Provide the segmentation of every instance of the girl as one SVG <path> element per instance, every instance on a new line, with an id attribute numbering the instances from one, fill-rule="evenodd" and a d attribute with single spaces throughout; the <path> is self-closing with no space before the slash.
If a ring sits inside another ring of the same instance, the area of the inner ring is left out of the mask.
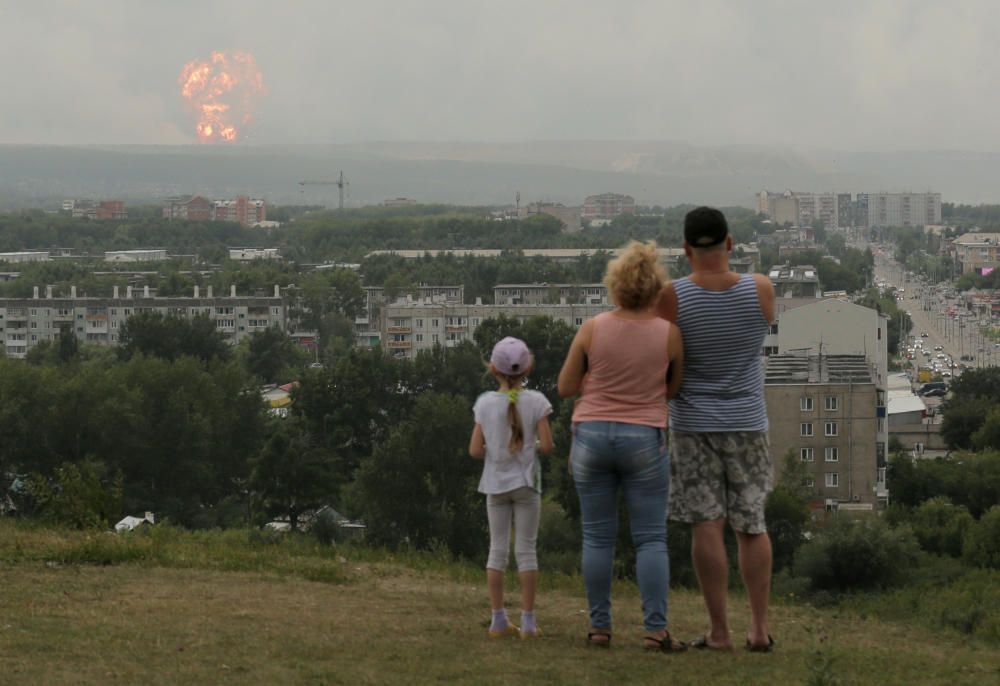
<path id="1" fill-rule="evenodd" d="M 507 337 L 497 343 L 492 352 L 489 370 L 499 383 L 499 390 L 480 395 L 473 408 L 475 421 L 469 448 L 471 457 L 485 460 L 478 491 L 486 495 L 490 535 L 490 550 L 487 565 L 487 581 L 493 616 L 488 635 L 493 638 L 518 635 L 523 639 L 540 636 L 534 615 L 534 604 L 537 582 L 536 543 L 541 503 L 541 471 L 535 450 L 547 455 L 554 448 L 548 420 L 553 407 L 541 392 L 523 389 L 523 381 L 533 367 L 533 358 L 526 344 L 517 338 Z M 507 566 L 512 518 L 515 531 L 515 554 L 521 584 L 522 609 L 520 630 L 509 621 L 503 604 L 504 572 Z"/>

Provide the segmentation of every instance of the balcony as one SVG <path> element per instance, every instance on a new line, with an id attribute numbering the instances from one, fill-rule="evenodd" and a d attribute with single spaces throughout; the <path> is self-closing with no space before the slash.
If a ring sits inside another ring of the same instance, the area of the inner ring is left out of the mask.
<path id="1" fill-rule="evenodd" d="M 445 327 L 447 333 L 466 333 L 468 330 L 468 325 L 452 325 L 450 324 Z"/>
<path id="2" fill-rule="evenodd" d="M 386 342 L 389 349 L 396 349 L 403 350 L 411 348 L 411 341 L 401 341 L 391 340 Z"/>
<path id="3" fill-rule="evenodd" d="M 393 334 L 394 333 L 405 334 L 409 334 L 412 330 L 410 326 L 387 326 L 387 333 Z"/>
<path id="4" fill-rule="evenodd" d="M 85 315 L 85 321 L 107 321 L 108 317 L 106 313 L 104 314 L 89 314 Z"/>

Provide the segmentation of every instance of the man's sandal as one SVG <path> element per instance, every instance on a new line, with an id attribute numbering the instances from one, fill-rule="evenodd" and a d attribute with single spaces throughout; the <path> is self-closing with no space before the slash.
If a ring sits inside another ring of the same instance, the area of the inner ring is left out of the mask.
<path id="1" fill-rule="evenodd" d="M 727 652 L 732 650 L 732 646 L 723 646 L 711 644 L 705 634 L 688 642 L 687 646 L 696 650 L 707 650 Z"/>
<path id="2" fill-rule="evenodd" d="M 610 647 L 612 637 L 609 632 L 601 630 L 595 630 L 587 633 L 587 639 L 586 639 L 588 647 L 601 648 L 606 649 Z"/>
<path id="3" fill-rule="evenodd" d="M 775 642 L 772 636 L 768 633 L 767 637 L 768 641 L 766 644 L 753 644 L 749 638 L 746 639 L 745 649 L 750 652 L 768 653 L 773 652 L 775 646 Z"/>
<path id="4" fill-rule="evenodd" d="M 650 636 L 643 636 L 645 650 L 649 651 L 664 652 L 683 652 L 688 649 L 688 645 L 674 638 L 667 632 L 665 636 L 661 638 Z"/>

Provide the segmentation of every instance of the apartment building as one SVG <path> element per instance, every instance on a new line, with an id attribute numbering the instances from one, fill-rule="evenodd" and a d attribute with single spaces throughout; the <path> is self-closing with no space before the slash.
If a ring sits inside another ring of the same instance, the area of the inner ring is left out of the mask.
<path id="1" fill-rule="evenodd" d="M 277 248 L 229 248 L 229 259 L 234 261 L 249 262 L 260 260 L 282 260 L 281 256 Z"/>
<path id="2" fill-rule="evenodd" d="M 167 219 L 176 219 L 196 221 L 212 221 L 214 217 L 214 205 L 212 201 L 199 195 L 193 196 L 177 196 L 168 199 L 163 210 L 163 217 Z"/>
<path id="3" fill-rule="evenodd" d="M 167 219 L 182 219 L 194 221 L 229 221 L 249 225 L 259 224 L 266 221 L 266 204 L 265 200 L 241 196 L 231 199 L 210 200 L 198 195 L 193 196 L 179 196 L 168 198 L 162 212 L 163 217 Z"/>
<path id="4" fill-rule="evenodd" d="M 384 336 L 384 324 L 383 309 L 388 301 L 398 299 L 400 294 L 394 294 L 393 298 L 388 298 L 382 286 L 365 286 L 365 311 L 355 317 L 355 343 L 358 347 L 369 348 L 380 346 Z M 402 297 L 404 302 L 424 301 L 441 302 L 460 304 L 464 303 L 464 285 L 432 285 L 420 284 Z"/>
<path id="5" fill-rule="evenodd" d="M 168 260 L 168 255 L 166 249 L 138 249 L 136 250 L 110 251 L 106 251 L 104 255 L 104 261 L 118 263 L 149 262 L 156 262 Z"/>
<path id="6" fill-rule="evenodd" d="M 62 204 L 63 211 L 70 213 L 73 218 L 85 218 L 97 220 L 124 220 L 128 218 L 128 214 L 123 202 L 118 200 L 107 200 L 95 202 L 88 200 L 65 200 Z"/>
<path id="7" fill-rule="evenodd" d="M 789 452 L 807 468 L 807 486 L 814 491 L 814 508 L 836 509 L 846 505 L 846 509 L 883 509 L 888 503 L 884 452 L 878 450 L 885 417 L 870 363 L 863 355 L 820 355 L 801 353 L 780 355 L 768 358 L 765 375 L 765 397 L 768 410 L 771 453 L 778 477 Z"/>
<path id="8" fill-rule="evenodd" d="M 123 294 L 116 285 L 111 298 L 78 296 L 76 287 L 72 286 L 68 295 L 57 295 L 49 285 L 43 297 L 39 297 L 39 288 L 35 286 L 33 298 L 0 298 L 0 340 L 8 357 L 23 358 L 32 347 L 44 341 L 56 341 L 62 331 L 72 332 L 80 342 L 116 347 L 121 326 L 134 314 L 152 312 L 183 317 L 207 316 L 215 322 L 217 329 L 228 342 L 236 344 L 251 334 L 276 326 L 283 330 L 287 329 L 287 308 L 279 287 L 275 286 L 273 295 L 237 296 L 234 285 L 228 296 L 215 297 L 210 286 L 203 297 L 195 285 L 192 297 L 155 297 L 147 286 L 141 290 L 128 286 Z"/>
<path id="9" fill-rule="evenodd" d="M 49 251 L 26 251 L 24 252 L 10 252 L 0 253 L 0 262 L 15 263 L 46 262 L 51 260 Z"/>
<path id="10" fill-rule="evenodd" d="M 382 343 L 385 349 L 397 357 L 413 358 L 422 350 L 429 350 L 438 344 L 447 347 L 453 347 L 466 340 L 472 340 L 476 329 L 483 321 L 503 315 L 521 320 L 542 316 L 562 321 L 574 328 L 578 328 L 587 320 L 602 312 L 612 309 L 610 305 L 592 304 L 538 304 L 502 305 L 449 303 L 440 301 L 398 301 L 383 308 L 384 335 Z"/>
<path id="11" fill-rule="evenodd" d="M 493 303 L 498 304 L 529 304 L 533 305 L 550 304 L 609 304 L 607 287 L 603 283 L 579 284 L 542 284 L 499 284 L 493 287 Z"/>
<path id="12" fill-rule="evenodd" d="M 583 220 L 598 219 L 612 219 L 618 216 L 629 214 L 634 215 L 636 211 L 634 197 L 627 195 L 611 193 L 586 196 L 581 216 Z"/>
<path id="13" fill-rule="evenodd" d="M 966 233 L 952 240 L 951 248 L 954 258 L 960 266 L 962 274 L 988 274 L 994 269 L 1000 267 L 1000 233 Z"/>
<path id="14" fill-rule="evenodd" d="M 793 266 L 787 264 L 772 266 L 767 275 L 775 288 L 776 298 L 781 299 L 806 298 L 814 300 L 823 297 L 816 267 L 809 265 L 799 265 Z"/>
<path id="15" fill-rule="evenodd" d="M 934 225 L 941 224 L 941 193 L 869 193 L 867 204 L 868 210 L 867 227 L 900 227 Z"/>
<path id="16" fill-rule="evenodd" d="M 255 199 L 244 196 L 238 196 L 238 198 L 214 201 L 214 220 L 219 221 L 226 221 L 235 222 L 245 225 L 252 225 L 266 221 L 266 202 L 261 199 Z"/>
<path id="17" fill-rule="evenodd" d="M 773 193 L 765 190 L 757 194 L 756 203 L 758 212 L 770 218 L 775 224 L 784 225 L 810 226 L 819 219 L 826 229 L 839 227 L 846 228 L 859 225 L 864 227 L 917 226 L 941 224 L 941 193 L 858 193 L 853 203 L 849 193 L 819 193 L 786 191 L 782 193 Z"/>

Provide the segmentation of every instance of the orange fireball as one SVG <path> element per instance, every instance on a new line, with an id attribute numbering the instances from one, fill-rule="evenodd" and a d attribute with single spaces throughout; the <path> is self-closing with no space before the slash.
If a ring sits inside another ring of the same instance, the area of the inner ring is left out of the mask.
<path id="1" fill-rule="evenodd" d="M 195 60 L 185 65 L 179 76 L 180 94 L 189 106 L 195 118 L 195 132 L 201 142 L 236 142 L 244 128 L 251 120 L 255 103 L 265 91 L 262 77 L 252 54 L 237 51 L 231 53 L 213 52 L 208 60 Z"/>

